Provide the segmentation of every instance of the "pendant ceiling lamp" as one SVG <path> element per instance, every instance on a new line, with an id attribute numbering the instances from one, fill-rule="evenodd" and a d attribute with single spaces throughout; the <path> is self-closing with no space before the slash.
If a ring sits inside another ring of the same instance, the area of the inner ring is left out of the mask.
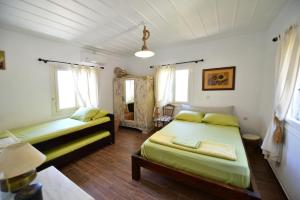
<path id="1" fill-rule="evenodd" d="M 136 57 L 144 58 L 148 58 L 154 56 L 155 53 L 154 52 L 149 50 L 146 44 L 146 40 L 149 39 L 150 35 L 150 34 L 149 30 L 147 30 L 145 25 L 144 24 L 143 35 L 143 39 L 142 37 L 143 43 L 143 45 L 141 51 L 137 51 L 135 54 Z"/>

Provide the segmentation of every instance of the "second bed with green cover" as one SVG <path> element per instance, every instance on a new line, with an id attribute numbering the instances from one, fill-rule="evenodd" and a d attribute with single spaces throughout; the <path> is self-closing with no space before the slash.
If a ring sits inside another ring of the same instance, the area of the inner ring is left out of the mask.
<path id="1" fill-rule="evenodd" d="M 19 139 L 24 142 L 29 142 L 30 144 L 34 144 L 46 141 L 52 139 L 78 131 L 90 127 L 110 121 L 110 117 L 104 117 L 97 119 L 86 122 L 69 118 L 62 119 L 48 122 L 31 126 L 29 126 L 24 128 L 9 130 L 13 134 Z"/>
<path id="2" fill-rule="evenodd" d="M 23 142 L 27 142 L 33 145 L 39 145 L 43 146 L 44 142 L 70 134 L 72 134 L 75 132 L 108 122 L 110 122 L 110 117 L 107 116 L 86 122 L 69 118 L 61 119 L 44 123 L 39 124 L 26 127 L 18 129 L 14 129 L 9 131 L 11 135 L 12 134 L 18 139 Z M 87 134 L 83 133 L 81 137 L 73 140 L 67 141 L 61 144 L 56 144 L 46 149 L 38 149 L 47 156 L 47 162 L 54 159 L 69 153 L 100 140 L 107 138 L 112 135 L 109 131 L 100 129 L 92 133 Z"/>
<path id="3" fill-rule="evenodd" d="M 216 125 L 205 123 L 197 123 L 178 120 L 174 120 L 164 128 L 154 134 L 160 134 L 178 137 L 184 137 L 201 141 L 212 141 L 217 143 L 231 145 L 235 150 L 237 159 L 234 161 L 186 151 L 159 144 L 151 141 L 149 139 L 144 142 L 141 149 L 141 153 L 143 157 L 154 162 L 158 163 L 189 173 L 207 178 L 242 188 L 247 188 L 250 184 L 250 170 L 248 164 L 247 158 L 239 131 L 239 127 Z"/>

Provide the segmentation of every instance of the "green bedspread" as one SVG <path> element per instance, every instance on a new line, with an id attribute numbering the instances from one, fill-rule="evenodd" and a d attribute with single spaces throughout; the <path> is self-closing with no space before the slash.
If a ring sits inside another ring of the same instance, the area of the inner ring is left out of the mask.
<path id="1" fill-rule="evenodd" d="M 80 139 L 74 140 L 65 144 L 60 145 L 52 148 L 43 152 L 47 157 L 47 161 L 49 161 L 66 154 L 76 150 L 94 142 L 110 136 L 110 133 L 107 131 L 101 131 L 91 134 L 89 134 Z"/>
<path id="2" fill-rule="evenodd" d="M 232 145 L 236 151 L 237 160 L 233 161 L 209 156 L 186 151 L 174 148 L 151 142 L 149 139 L 144 142 L 141 149 L 142 156 L 155 162 L 160 163 L 173 168 L 204 177 L 243 188 L 249 187 L 250 181 L 250 172 L 246 155 L 241 138 L 239 133 L 239 129 L 236 127 L 225 126 L 202 123 L 198 123 L 175 120 L 155 134 L 165 134 L 177 137 L 185 136 L 192 139 L 199 140 L 207 140 Z"/>
<path id="3" fill-rule="evenodd" d="M 98 119 L 87 122 L 83 122 L 78 120 L 76 120 L 69 118 L 62 119 L 49 122 L 36 125 L 18 129 L 10 130 L 11 134 L 12 133 L 18 138 L 22 141 L 27 142 L 34 144 L 45 141 L 64 135 L 90 127 L 95 125 L 104 123 L 110 121 L 110 117 L 103 117 Z"/>

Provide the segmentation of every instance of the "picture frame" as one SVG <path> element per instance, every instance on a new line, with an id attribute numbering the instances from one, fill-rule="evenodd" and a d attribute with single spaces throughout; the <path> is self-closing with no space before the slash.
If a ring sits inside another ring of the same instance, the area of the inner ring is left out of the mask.
<path id="1" fill-rule="evenodd" d="M 0 51 L 0 70 L 5 70 L 5 52 L 1 50 Z"/>
<path id="2" fill-rule="evenodd" d="M 235 74 L 236 68 L 235 66 L 231 66 L 229 67 L 213 68 L 207 69 L 203 69 L 202 74 L 202 90 L 204 91 L 217 90 L 234 90 L 235 88 Z"/>

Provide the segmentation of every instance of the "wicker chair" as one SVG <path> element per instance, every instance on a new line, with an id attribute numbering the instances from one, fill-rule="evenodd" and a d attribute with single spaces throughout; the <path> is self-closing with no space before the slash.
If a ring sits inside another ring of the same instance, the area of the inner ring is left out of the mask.
<path id="1" fill-rule="evenodd" d="M 162 116 L 160 116 L 154 119 L 155 127 L 160 128 L 160 127 L 164 127 L 166 125 L 170 122 L 171 122 L 173 118 L 173 114 L 175 109 L 175 106 L 171 104 L 168 104 L 166 105 L 162 108 L 163 112 Z"/>

